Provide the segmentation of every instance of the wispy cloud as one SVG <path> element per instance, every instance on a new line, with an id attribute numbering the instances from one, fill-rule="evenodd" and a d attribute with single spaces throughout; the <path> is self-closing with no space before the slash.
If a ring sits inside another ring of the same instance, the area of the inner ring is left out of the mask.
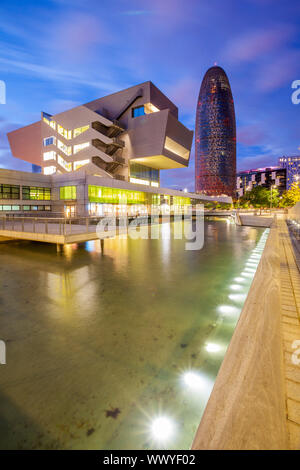
<path id="1" fill-rule="evenodd" d="M 280 88 L 283 86 L 290 87 L 290 83 L 299 76 L 300 51 L 296 50 L 294 51 L 289 51 L 279 57 L 275 58 L 273 61 L 262 65 L 258 72 L 255 82 L 257 89 L 264 92 L 270 92 Z"/>
<path id="2" fill-rule="evenodd" d="M 225 53 L 226 59 L 233 62 L 252 61 L 260 57 L 265 56 L 271 52 L 276 51 L 287 43 L 295 34 L 295 28 L 290 25 L 279 25 L 271 29 L 263 30 L 251 30 L 237 37 L 232 38 L 226 48 Z"/>

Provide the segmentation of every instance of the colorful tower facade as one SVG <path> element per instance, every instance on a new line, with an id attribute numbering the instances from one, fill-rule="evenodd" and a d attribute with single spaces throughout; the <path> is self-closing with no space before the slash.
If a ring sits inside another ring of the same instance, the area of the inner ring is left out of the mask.
<path id="1" fill-rule="evenodd" d="M 197 106 L 196 117 L 195 148 L 195 188 L 196 192 L 213 196 L 218 195 L 222 195 L 235 196 L 236 188 L 236 126 L 234 104 L 231 89 L 228 78 L 224 70 L 218 66 L 214 66 L 207 70 L 201 85 Z"/>

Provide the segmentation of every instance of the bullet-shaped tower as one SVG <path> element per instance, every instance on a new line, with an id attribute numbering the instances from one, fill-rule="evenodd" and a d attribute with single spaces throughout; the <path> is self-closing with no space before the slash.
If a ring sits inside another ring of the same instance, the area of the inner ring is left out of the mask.
<path id="1" fill-rule="evenodd" d="M 195 148 L 195 190 L 199 193 L 204 193 L 208 195 L 218 195 L 225 194 L 229 196 L 235 196 L 236 188 L 236 126 L 234 104 L 231 89 L 228 78 L 224 70 L 218 66 L 214 66 L 207 70 L 201 85 L 197 106 L 196 117 Z"/>

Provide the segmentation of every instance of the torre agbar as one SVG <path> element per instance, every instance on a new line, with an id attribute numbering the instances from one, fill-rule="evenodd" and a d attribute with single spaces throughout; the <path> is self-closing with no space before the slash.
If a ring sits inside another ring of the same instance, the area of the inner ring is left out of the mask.
<path id="1" fill-rule="evenodd" d="M 196 192 L 213 196 L 220 195 L 235 196 L 236 162 L 236 127 L 234 105 L 232 94 L 228 78 L 224 70 L 218 66 L 214 66 L 207 71 L 203 79 L 201 86 L 197 105 L 196 118 L 195 153 L 195 188 Z"/>
<path id="2" fill-rule="evenodd" d="M 143 83 L 54 115 L 42 111 L 40 121 L 8 133 L 8 138 L 13 156 L 31 163 L 35 169 L 40 169 L 41 173 L 30 173 L 11 170 L 0 170 L 0 211 L 7 212 L 43 214 L 47 211 L 68 216 L 144 214 L 149 212 L 153 206 L 176 207 L 182 210 L 186 204 L 195 203 L 200 200 L 200 196 L 160 186 L 160 170 L 188 167 L 193 136 L 193 132 L 185 127 L 178 119 L 178 109 L 151 81 Z"/>

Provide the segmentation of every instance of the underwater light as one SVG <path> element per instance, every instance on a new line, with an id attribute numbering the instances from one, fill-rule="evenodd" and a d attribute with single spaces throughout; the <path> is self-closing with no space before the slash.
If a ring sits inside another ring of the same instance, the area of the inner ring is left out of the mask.
<path id="1" fill-rule="evenodd" d="M 174 423 L 171 419 L 166 416 L 160 416 L 154 419 L 153 420 L 151 426 L 151 433 L 154 439 L 161 442 L 165 442 L 169 440 L 173 435 L 175 431 L 175 427 Z"/>

